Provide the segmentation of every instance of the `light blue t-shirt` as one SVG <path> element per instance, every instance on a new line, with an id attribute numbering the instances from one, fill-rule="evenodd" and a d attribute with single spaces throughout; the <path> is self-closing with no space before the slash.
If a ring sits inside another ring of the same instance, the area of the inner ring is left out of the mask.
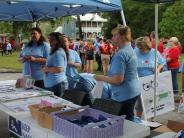
<path id="1" fill-rule="evenodd" d="M 71 61 L 75 63 L 80 63 L 81 65 L 81 60 L 77 52 L 73 50 L 69 49 L 69 61 Z M 73 77 L 77 75 L 78 73 L 77 68 L 73 66 L 67 65 L 66 71 L 66 75 L 69 77 Z"/>
<path id="2" fill-rule="evenodd" d="M 119 85 L 112 85 L 111 83 L 111 98 L 116 101 L 121 102 L 128 100 L 137 96 L 140 94 L 140 85 L 138 80 L 137 67 L 137 58 L 133 49 L 130 44 L 128 45 L 123 47 L 119 49 L 117 53 L 113 56 L 108 74 L 109 77 L 116 75 L 122 75 L 124 78 L 123 82 Z"/>
<path id="3" fill-rule="evenodd" d="M 48 56 L 48 58 L 46 66 L 49 67 L 60 67 L 64 69 L 64 71 L 59 73 L 53 73 L 49 72 L 45 74 L 44 80 L 44 84 L 46 88 L 52 87 L 53 86 L 63 81 L 67 81 L 66 72 L 67 60 L 65 51 L 61 48 L 59 49 L 51 55 Z"/>
<path id="4" fill-rule="evenodd" d="M 44 42 L 44 43 L 38 46 L 36 43 L 33 43 L 31 47 L 27 45 L 27 46 L 24 47 L 20 54 L 20 57 L 29 56 L 37 57 L 42 58 L 46 58 L 46 60 L 48 56 L 50 51 L 50 45 L 48 43 Z M 36 80 L 43 80 L 43 76 L 44 76 L 43 72 L 41 70 L 42 67 L 46 65 L 44 64 L 43 64 L 36 62 L 24 62 L 23 65 L 23 75 L 31 75 L 32 78 Z"/>
<path id="5" fill-rule="evenodd" d="M 98 52 L 99 52 L 100 43 L 99 42 L 98 43 L 96 39 L 94 42 L 95 51 Z"/>
<path id="6" fill-rule="evenodd" d="M 12 47 L 10 43 L 8 43 L 6 47 L 6 50 L 12 50 Z"/>
<path id="7" fill-rule="evenodd" d="M 138 66 L 137 68 L 139 77 L 147 76 L 150 75 L 154 74 L 155 66 L 154 68 L 155 64 L 154 66 L 155 62 L 154 64 L 155 54 L 155 49 L 151 49 L 148 53 L 141 53 L 141 51 L 137 48 L 135 48 L 135 52 L 137 56 L 138 62 Z M 163 58 L 159 52 L 157 52 L 157 63 L 158 65 L 162 65 L 166 64 L 166 62 L 164 58 Z"/>

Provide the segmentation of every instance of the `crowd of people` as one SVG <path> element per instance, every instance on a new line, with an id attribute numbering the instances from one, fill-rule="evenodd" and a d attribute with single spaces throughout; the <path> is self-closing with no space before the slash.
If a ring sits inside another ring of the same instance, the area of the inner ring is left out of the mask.
<path id="1" fill-rule="evenodd" d="M 130 120 L 134 120 L 134 109 L 136 110 L 137 116 L 142 117 L 142 106 L 140 98 L 140 89 L 138 77 L 142 77 L 154 74 L 155 72 L 159 73 L 166 70 L 171 70 L 174 94 L 178 94 L 177 74 L 180 67 L 179 58 L 181 54 L 181 45 L 177 37 L 172 37 L 168 39 L 160 40 L 158 44 L 157 59 L 157 66 L 155 70 L 154 58 L 155 54 L 155 33 L 151 31 L 151 35 L 146 35 L 138 38 L 132 42 L 131 29 L 127 26 L 120 25 L 112 30 L 112 39 L 108 40 L 99 38 L 86 40 L 79 40 L 73 41 L 67 36 L 58 32 L 54 32 L 49 35 L 49 43 L 47 43 L 40 29 L 36 27 L 31 29 L 31 40 L 22 50 L 19 57 L 19 61 L 23 63 L 23 75 L 30 75 L 35 81 L 35 86 L 52 91 L 57 96 L 62 97 L 66 89 L 82 89 L 89 93 L 95 85 L 96 81 L 104 81 L 104 87 L 102 97 L 103 98 L 114 100 L 122 104 L 121 114 L 126 114 L 126 119 Z M 96 70 L 103 71 L 103 75 L 95 75 L 93 76 L 81 73 L 80 75 L 78 72 L 78 68 L 82 68 L 82 71 L 91 74 L 93 73 L 93 66 L 94 60 L 95 58 L 98 66 Z M 85 81 L 89 82 L 85 88 Z M 184 73 L 184 64 L 181 69 Z"/>
<path id="2" fill-rule="evenodd" d="M 1 54 L 2 56 L 7 55 L 12 55 L 13 46 L 15 45 L 12 45 L 7 39 L 5 43 L 0 43 L 0 48 Z"/>

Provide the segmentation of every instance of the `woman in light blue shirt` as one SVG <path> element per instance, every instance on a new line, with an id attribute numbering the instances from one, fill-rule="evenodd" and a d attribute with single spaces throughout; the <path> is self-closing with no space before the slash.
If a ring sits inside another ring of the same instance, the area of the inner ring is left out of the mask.
<path id="1" fill-rule="evenodd" d="M 112 38 L 113 45 L 119 47 L 119 49 L 115 55 L 113 56 L 108 73 L 108 76 L 100 75 L 96 75 L 94 76 L 96 80 L 100 81 L 104 81 L 110 83 L 111 87 L 110 94 L 110 99 L 120 102 L 122 105 L 121 115 L 122 114 L 126 115 L 126 119 L 130 120 L 134 120 L 134 106 L 137 99 L 140 94 L 140 87 L 138 79 L 137 68 L 137 58 L 132 47 L 130 42 L 131 40 L 131 31 L 129 27 L 127 26 L 120 25 L 112 30 L 113 37 Z"/>
<path id="2" fill-rule="evenodd" d="M 155 62 L 154 64 L 155 53 L 155 49 L 151 48 L 151 43 L 148 39 L 144 37 L 141 37 L 136 40 L 136 45 L 137 47 L 135 48 L 135 52 L 137 56 L 138 60 L 138 65 L 137 70 L 138 68 L 138 73 L 139 77 L 147 76 L 150 75 L 154 74 L 155 70 L 154 72 L 155 66 L 154 68 Z M 166 60 L 163 58 L 159 52 L 157 52 L 157 62 L 158 66 L 156 72 L 160 73 L 163 68 L 164 64 L 166 64 Z"/>
<path id="3" fill-rule="evenodd" d="M 80 68 L 82 63 L 81 64 L 81 60 L 79 54 L 77 53 L 78 52 L 71 49 L 69 49 L 69 42 L 68 37 L 67 37 L 63 35 L 64 36 L 65 44 L 67 48 L 69 56 L 66 70 L 66 74 L 68 79 L 68 89 L 72 89 L 75 88 L 76 81 L 78 80 L 78 70 L 76 69 Z"/>
<path id="4" fill-rule="evenodd" d="M 43 72 L 41 70 L 43 66 L 45 66 L 46 61 L 49 54 L 50 48 L 49 44 L 46 42 L 44 37 L 43 36 L 40 28 L 34 27 L 36 28 L 32 28 L 31 33 L 31 40 L 23 49 L 20 54 L 19 60 L 23 63 L 23 75 L 30 75 L 35 81 L 35 86 L 42 88 L 44 88 L 43 76 L 44 76 Z"/>
<path id="5" fill-rule="evenodd" d="M 48 57 L 48 59 L 45 67 L 42 69 L 45 74 L 44 81 L 45 87 L 46 89 L 51 91 L 54 92 L 55 95 L 59 97 L 62 97 L 63 94 L 68 85 L 66 73 L 67 61 L 67 57 L 68 55 L 64 41 L 64 37 L 59 33 L 58 32 L 54 32 L 49 35 L 49 40 L 51 47 L 51 51 Z"/>
<path id="6" fill-rule="evenodd" d="M 151 41 L 146 37 L 141 37 L 137 39 L 136 40 L 136 45 L 135 52 L 137 56 L 138 62 L 138 66 L 137 68 L 139 77 L 142 77 L 154 74 L 155 72 L 155 65 L 154 61 L 155 57 L 155 49 L 151 48 Z M 157 63 L 158 65 L 156 69 L 156 72 L 159 73 L 161 72 L 164 66 L 165 63 L 166 65 L 166 60 L 163 58 L 159 52 L 157 52 Z M 136 103 L 135 107 L 137 115 L 137 116 L 141 118 L 142 116 L 143 109 L 142 108 L 141 98 L 139 97 Z"/>

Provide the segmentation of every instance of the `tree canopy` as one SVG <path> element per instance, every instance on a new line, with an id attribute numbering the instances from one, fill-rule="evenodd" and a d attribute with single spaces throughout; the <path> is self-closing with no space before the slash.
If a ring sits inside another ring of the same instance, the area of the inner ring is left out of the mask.
<path id="1" fill-rule="evenodd" d="M 133 0 L 122 0 L 122 3 L 126 21 L 127 25 L 132 29 L 132 34 L 133 38 L 138 38 L 136 37 L 142 36 L 149 33 L 154 30 L 155 18 L 155 12 L 154 5 L 153 3 L 149 3 L 137 2 Z M 118 12 L 114 13 L 107 13 L 103 16 L 106 17 L 109 19 L 108 23 L 106 23 L 103 29 L 104 33 L 107 38 L 110 38 L 110 30 L 112 30 L 112 28 L 118 24 L 122 24 L 121 17 L 120 13 Z M 160 4 L 159 7 L 159 22 L 162 20 L 162 16 L 168 6 L 172 5 L 170 4 Z"/>
<path id="2" fill-rule="evenodd" d="M 179 0 L 174 3 L 174 4 L 167 8 L 163 15 L 163 17 L 159 25 L 160 25 L 160 28 L 161 36 L 175 36 L 179 38 L 181 42 L 184 42 L 183 40 L 182 40 L 184 36 L 184 31 L 183 33 L 184 27 L 184 7 L 183 9 L 184 5 L 184 0 Z"/>

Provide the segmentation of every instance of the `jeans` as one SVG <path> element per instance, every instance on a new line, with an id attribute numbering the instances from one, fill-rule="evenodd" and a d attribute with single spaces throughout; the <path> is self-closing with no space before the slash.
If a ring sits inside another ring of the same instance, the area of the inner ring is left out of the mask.
<path id="1" fill-rule="evenodd" d="M 68 87 L 68 82 L 66 81 L 62 81 L 64 82 L 61 82 L 51 87 L 45 88 L 46 89 L 55 93 L 53 94 L 59 97 L 62 97 L 65 91 Z"/>
<path id="2" fill-rule="evenodd" d="M 134 120 L 134 108 L 136 101 L 137 100 L 139 96 L 137 96 L 135 97 L 130 99 L 122 102 L 119 102 L 122 104 L 121 115 L 126 115 L 126 119 L 132 121 Z"/>
<path id="3" fill-rule="evenodd" d="M 102 67 L 101 57 L 99 53 L 96 53 L 95 56 L 96 61 L 98 65 L 98 66 L 97 70 L 100 71 L 101 71 Z"/>
<path id="4" fill-rule="evenodd" d="M 176 69 L 171 69 L 172 81 L 173 86 L 173 90 L 174 94 L 178 94 L 178 88 L 177 75 L 179 69 L 178 68 Z"/>
<path id="5" fill-rule="evenodd" d="M 79 82 L 79 75 L 77 75 L 73 77 L 67 77 L 68 81 L 68 89 L 70 90 L 75 88 L 77 83 Z"/>

